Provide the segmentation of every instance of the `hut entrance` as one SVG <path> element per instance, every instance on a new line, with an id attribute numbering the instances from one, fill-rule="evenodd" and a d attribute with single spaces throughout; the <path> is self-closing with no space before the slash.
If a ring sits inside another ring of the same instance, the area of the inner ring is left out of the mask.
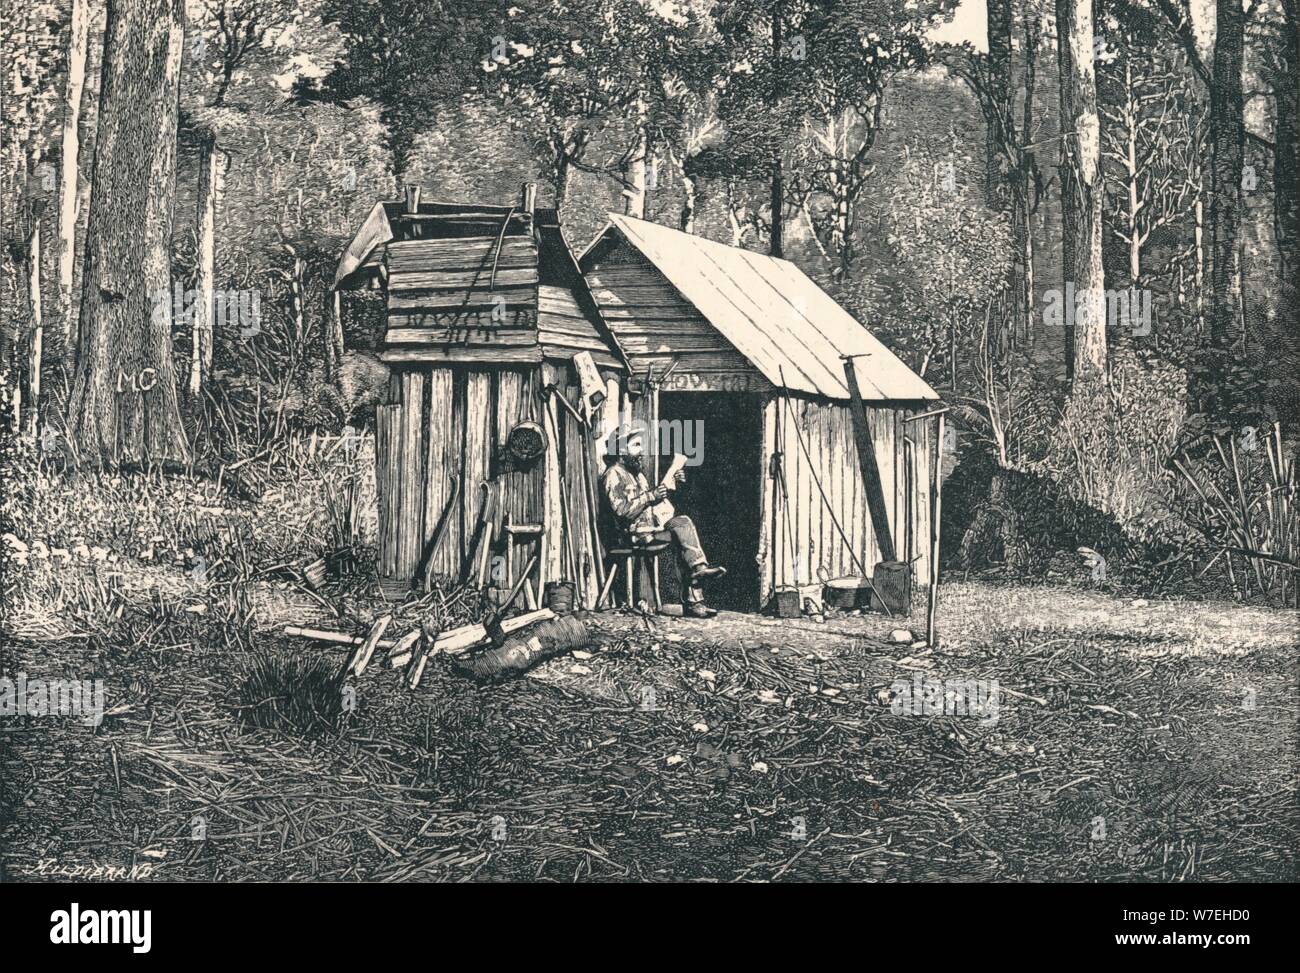
<path id="1" fill-rule="evenodd" d="M 758 542 L 760 533 L 762 474 L 762 401 L 758 394 L 726 392 L 659 392 L 660 450 L 667 460 L 675 452 L 685 453 L 693 464 L 686 467 L 686 481 L 673 498 L 674 507 L 693 518 L 710 561 L 727 567 L 728 574 L 707 587 L 708 604 L 716 608 L 747 612 L 759 610 Z M 677 598 L 675 570 L 666 562 L 660 569 L 661 589 L 667 604 Z"/>

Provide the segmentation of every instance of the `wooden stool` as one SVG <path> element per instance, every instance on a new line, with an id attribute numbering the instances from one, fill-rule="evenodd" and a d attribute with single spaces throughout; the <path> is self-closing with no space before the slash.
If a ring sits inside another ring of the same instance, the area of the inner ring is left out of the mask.
<path id="1" fill-rule="evenodd" d="M 610 548 L 605 554 L 609 568 L 605 584 L 596 605 L 597 611 L 601 608 L 613 585 L 620 563 L 624 566 L 627 607 L 635 607 L 634 590 L 635 567 L 644 562 L 653 562 L 662 551 L 668 548 L 668 542 L 657 542 L 649 544 Z M 652 582 L 652 596 L 654 607 L 657 613 L 662 607 L 658 586 Z"/>

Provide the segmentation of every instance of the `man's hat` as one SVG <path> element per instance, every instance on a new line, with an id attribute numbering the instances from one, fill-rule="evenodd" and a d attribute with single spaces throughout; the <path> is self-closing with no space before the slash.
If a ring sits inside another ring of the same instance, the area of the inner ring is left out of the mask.
<path id="1" fill-rule="evenodd" d="M 606 439 L 606 455 L 613 457 L 625 455 L 627 451 L 627 444 L 630 440 L 638 437 L 644 439 L 647 433 L 646 423 L 642 420 L 634 419 L 621 423 L 610 431 Z"/>

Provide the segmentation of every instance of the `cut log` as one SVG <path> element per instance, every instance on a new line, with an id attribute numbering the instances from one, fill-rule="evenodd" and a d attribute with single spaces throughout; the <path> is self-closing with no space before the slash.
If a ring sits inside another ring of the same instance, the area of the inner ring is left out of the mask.
<path id="1" fill-rule="evenodd" d="M 412 656 L 405 675 L 405 680 L 409 689 L 417 689 L 420 682 L 428 659 L 437 641 L 426 637 Z"/>
<path id="2" fill-rule="evenodd" d="M 365 641 L 365 637 L 353 636 L 346 633 L 298 626 L 286 626 L 283 631 L 285 635 L 336 644 L 354 646 L 359 646 Z M 395 643 L 391 640 L 381 640 L 376 643 L 376 648 L 391 649 Z"/>
<path id="3" fill-rule="evenodd" d="M 474 624 L 453 629 L 440 633 L 433 642 L 431 650 L 434 653 L 459 653 L 489 640 L 486 626 L 482 624 Z M 556 618 L 555 613 L 545 607 L 536 611 L 526 613 L 504 620 L 500 624 L 501 630 L 507 635 L 533 624 Z M 404 666 L 411 661 L 412 654 L 408 651 L 401 654 L 394 652 L 389 659 L 389 664 L 394 667 Z"/>
<path id="4" fill-rule="evenodd" d="M 585 647 L 591 639 L 584 622 L 574 614 L 541 622 L 527 632 L 508 639 L 499 646 L 455 663 L 460 672 L 478 681 L 494 682 L 522 674 L 546 659 L 566 652 Z"/>
<path id="5" fill-rule="evenodd" d="M 388 654 L 386 661 L 391 668 L 395 665 L 394 660 L 403 655 L 409 657 L 413 647 L 422 634 L 422 629 L 418 627 L 409 632 L 394 644 Z"/>
<path id="6" fill-rule="evenodd" d="M 381 636 L 392 621 L 392 614 L 383 616 L 375 622 L 361 645 L 357 647 L 340 674 L 340 679 L 353 674 L 359 677 L 365 670 Z"/>

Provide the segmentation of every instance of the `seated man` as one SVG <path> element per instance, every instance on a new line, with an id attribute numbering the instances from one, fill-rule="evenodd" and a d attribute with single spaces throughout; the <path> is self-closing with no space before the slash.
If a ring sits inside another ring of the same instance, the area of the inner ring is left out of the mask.
<path id="1" fill-rule="evenodd" d="M 662 542 L 670 542 L 676 556 L 684 616 L 696 618 L 709 618 L 718 613 L 705 605 L 699 582 L 725 574 L 725 568 L 710 565 L 702 549 L 695 526 L 689 517 L 675 513 L 666 499 L 669 491 L 663 484 L 652 487 L 643 470 L 645 438 L 642 430 L 624 427 L 609 437 L 608 444 L 608 466 L 601 480 L 605 498 L 619 528 L 634 546 Z M 684 475 L 678 473 L 678 483 Z"/>

